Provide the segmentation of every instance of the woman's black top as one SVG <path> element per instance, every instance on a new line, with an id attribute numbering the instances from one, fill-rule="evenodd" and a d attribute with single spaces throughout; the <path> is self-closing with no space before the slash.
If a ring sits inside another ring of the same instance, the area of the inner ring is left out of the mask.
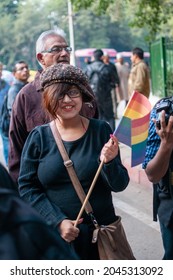
<path id="1" fill-rule="evenodd" d="M 75 220 L 81 207 L 81 203 L 74 189 L 53 136 L 49 124 L 45 124 L 34 129 L 29 135 L 25 144 L 22 155 L 19 182 L 19 192 L 22 198 L 36 208 L 39 213 L 49 222 L 55 226 L 61 222 L 64 218 Z M 99 158 L 101 150 L 106 142 L 110 139 L 110 135 L 112 132 L 110 127 L 105 121 L 90 119 L 89 126 L 85 134 L 77 140 L 73 141 L 63 141 L 69 157 L 73 162 L 75 170 L 83 188 L 86 194 L 90 186 L 97 170 L 99 166 Z M 118 154 L 114 160 L 104 165 L 99 176 L 90 198 L 90 202 L 93 208 L 95 217 L 100 224 L 108 224 L 112 222 L 116 219 L 111 193 L 112 191 L 116 192 L 123 191 L 127 186 L 129 182 L 129 178 L 127 170 L 121 163 L 120 154 Z M 91 219 L 84 213 L 84 223 L 89 224 Z"/>

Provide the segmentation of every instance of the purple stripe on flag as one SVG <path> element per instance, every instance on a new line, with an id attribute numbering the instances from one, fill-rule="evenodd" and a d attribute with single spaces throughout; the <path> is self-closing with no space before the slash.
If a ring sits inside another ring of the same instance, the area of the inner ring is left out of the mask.
<path id="1" fill-rule="evenodd" d="M 127 117 L 123 116 L 120 121 L 119 125 L 114 133 L 115 136 L 117 137 L 118 141 L 123 143 L 131 147 L 131 119 L 130 119 Z"/>

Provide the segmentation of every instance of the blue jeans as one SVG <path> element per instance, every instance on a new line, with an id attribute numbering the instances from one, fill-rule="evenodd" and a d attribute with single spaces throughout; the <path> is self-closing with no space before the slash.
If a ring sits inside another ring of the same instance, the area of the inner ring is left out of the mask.
<path id="1" fill-rule="evenodd" d="M 8 166 L 8 160 L 9 146 L 9 138 L 5 136 L 1 133 L 1 130 L 0 133 L 2 139 L 3 149 L 3 153 L 6 165 Z"/>
<path id="2" fill-rule="evenodd" d="M 169 227 L 165 227 L 165 225 L 160 222 L 160 226 L 162 237 L 163 245 L 165 253 L 164 252 L 163 260 L 173 260 L 173 225 L 172 225 Z"/>

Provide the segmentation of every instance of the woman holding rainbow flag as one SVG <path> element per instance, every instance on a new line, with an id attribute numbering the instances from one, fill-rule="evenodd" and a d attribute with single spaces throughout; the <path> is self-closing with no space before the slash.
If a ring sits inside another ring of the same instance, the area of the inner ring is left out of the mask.
<path id="1" fill-rule="evenodd" d="M 112 134 L 112 130 L 107 122 L 100 120 L 86 118 L 81 115 L 81 110 L 84 103 L 93 101 L 93 93 L 86 76 L 81 69 L 65 64 L 59 64 L 50 67 L 43 71 L 41 78 L 42 87 L 44 88 L 43 101 L 44 107 L 50 115 L 56 128 L 59 132 L 65 148 L 73 165 L 85 193 L 87 193 L 97 170 L 103 160 L 103 167 L 90 197 L 90 201 L 96 217 L 99 224 L 109 225 L 118 219 L 115 212 L 111 192 L 119 192 L 124 190 L 127 186 L 129 182 L 129 177 L 126 168 L 122 165 L 117 138 Z M 91 242 L 94 226 L 89 216 L 84 213 L 78 223 L 78 227 L 74 227 L 76 219 L 81 207 L 81 203 L 75 191 L 57 146 L 50 127 L 50 123 L 36 127 L 29 135 L 22 153 L 19 181 L 19 191 L 22 198 L 33 206 L 44 218 L 48 222 L 54 226 L 60 233 L 62 238 L 68 242 L 72 242 L 77 253 L 82 260 L 99 259 L 97 245 Z"/>

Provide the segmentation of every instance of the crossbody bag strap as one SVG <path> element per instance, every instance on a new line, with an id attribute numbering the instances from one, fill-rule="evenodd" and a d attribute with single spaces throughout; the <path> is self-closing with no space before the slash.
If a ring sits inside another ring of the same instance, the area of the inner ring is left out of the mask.
<path id="1" fill-rule="evenodd" d="M 73 167 L 73 162 L 70 160 L 66 150 L 63 143 L 59 132 L 56 125 L 55 121 L 53 121 L 50 123 L 50 127 L 57 145 L 63 159 L 65 167 L 67 168 L 68 173 L 73 185 L 76 192 L 82 204 L 83 204 L 84 201 L 86 197 L 86 195 L 81 185 L 79 180 Z M 88 214 L 93 212 L 93 210 L 89 202 L 90 201 L 88 201 L 85 206 L 85 210 L 87 214 Z"/>

